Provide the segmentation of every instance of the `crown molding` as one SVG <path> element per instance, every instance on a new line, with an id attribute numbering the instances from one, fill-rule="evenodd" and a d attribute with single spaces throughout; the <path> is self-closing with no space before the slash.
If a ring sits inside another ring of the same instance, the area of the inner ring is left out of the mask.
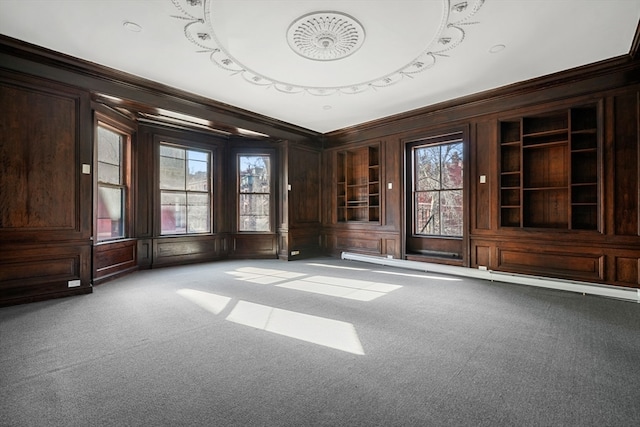
<path id="1" fill-rule="evenodd" d="M 631 46 L 629 54 L 632 59 L 640 59 L 640 21 L 639 21 Z"/>
<path id="2" fill-rule="evenodd" d="M 123 104 L 146 109 L 157 107 L 195 116 L 211 121 L 215 127 L 234 133 L 240 128 L 268 135 L 275 139 L 303 140 L 308 139 L 319 141 L 320 133 L 236 107 L 140 77 L 19 40 L 0 34 L 0 54 L 9 55 L 35 64 L 25 70 L 17 64 L 1 66 L 7 69 L 20 72 L 36 73 L 45 78 L 52 78 L 59 81 L 60 73 L 55 76 L 47 76 L 48 67 L 82 76 L 82 78 L 66 75 L 63 82 L 96 93 L 109 95 L 115 98 L 121 98 Z M 112 105 L 120 105 L 117 101 Z"/>
<path id="3" fill-rule="evenodd" d="M 640 82 L 640 62 L 633 59 L 627 54 L 618 57 L 524 81 L 450 100 L 350 127 L 326 133 L 325 136 L 330 144 L 381 137 L 422 128 L 426 125 L 431 126 L 429 118 L 436 117 L 434 124 L 470 119 L 491 114 L 500 113 L 510 109 L 534 105 L 549 101 L 558 101 L 591 93 L 595 90 L 606 90 Z"/>

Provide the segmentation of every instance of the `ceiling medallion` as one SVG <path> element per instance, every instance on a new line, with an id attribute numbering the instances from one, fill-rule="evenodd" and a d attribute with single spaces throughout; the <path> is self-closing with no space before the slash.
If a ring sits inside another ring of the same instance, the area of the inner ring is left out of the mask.
<path id="1" fill-rule="evenodd" d="M 310 60 L 327 61 L 338 60 L 349 56 L 357 51 L 362 45 L 365 38 L 365 31 L 361 24 L 351 16 L 338 12 L 318 12 L 305 15 L 294 21 L 290 26 L 287 32 L 287 40 L 291 49 L 296 53 Z"/>
<path id="2" fill-rule="evenodd" d="M 284 93 L 306 93 L 318 96 L 326 96 L 336 94 L 355 94 L 396 84 L 404 79 L 434 67 L 438 58 L 448 56 L 447 53 L 462 43 L 466 35 L 463 26 L 477 23 L 468 21 L 481 7 L 486 0 L 441 0 L 444 5 L 444 15 L 440 24 L 438 33 L 432 40 L 424 40 L 424 48 L 419 55 L 395 71 L 374 79 L 344 86 L 331 86 L 323 87 L 299 85 L 275 79 L 246 67 L 224 48 L 217 38 L 211 20 L 211 0 L 171 0 L 174 5 L 183 15 L 174 17 L 185 21 L 184 34 L 188 40 L 201 49 L 197 53 L 208 53 L 211 62 L 235 75 L 239 74 L 246 81 L 255 85 L 272 88 Z M 340 12 L 318 12 L 298 18 L 287 30 L 287 38 L 292 49 L 297 53 L 309 59 L 321 61 L 329 61 L 345 58 L 358 50 L 364 41 L 364 28 L 353 18 Z M 338 36 L 334 31 L 324 31 L 326 20 L 333 18 L 344 20 L 344 28 L 359 28 L 362 36 L 352 40 L 348 30 Z M 313 29 L 303 29 L 304 23 L 314 16 L 321 17 L 323 21 L 313 22 Z M 299 39 L 289 33 L 295 34 L 299 30 Z M 323 50 L 327 56 L 323 57 Z"/>

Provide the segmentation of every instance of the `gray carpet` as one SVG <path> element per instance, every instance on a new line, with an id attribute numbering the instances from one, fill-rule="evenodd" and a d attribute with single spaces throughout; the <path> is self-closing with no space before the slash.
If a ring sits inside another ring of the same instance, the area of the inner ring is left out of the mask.
<path id="1" fill-rule="evenodd" d="M 274 260 L 228 261 L 139 272 L 95 288 L 94 294 L 0 309 L 0 426 L 11 426 L 477 426 L 640 426 L 640 304 L 537 288 L 457 278 L 327 258 L 306 261 L 286 262 Z"/>

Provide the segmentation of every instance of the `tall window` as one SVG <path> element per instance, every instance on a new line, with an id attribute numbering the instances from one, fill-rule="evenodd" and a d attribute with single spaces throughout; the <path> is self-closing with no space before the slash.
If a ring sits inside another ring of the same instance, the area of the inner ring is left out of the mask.
<path id="1" fill-rule="evenodd" d="M 239 193 L 238 197 L 239 227 L 239 231 L 271 231 L 271 223 L 270 219 L 271 205 L 271 160 L 269 155 L 238 155 L 238 173 Z"/>
<path id="2" fill-rule="evenodd" d="M 97 174 L 98 178 L 97 189 L 97 202 L 96 227 L 97 241 L 102 241 L 126 237 L 125 225 L 127 220 L 126 215 L 127 188 L 126 159 L 127 145 L 130 137 L 103 123 L 98 123 L 97 132 Z"/>
<path id="3" fill-rule="evenodd" d="M 211 230 L 211 205 L 212 201 L 211 186 L 211 155 L 209 151 L 186 148 L 165 143 L 160 144 L 159 180 L 161 211 L 161 235 L 209 233 Z"/>
<path id="4" fill-rule="evenodd" d="M 462 141 L 457 141 L 438 145 L 420 146 L 413 148 L 414 176 L 413 206 L 414 224 L 413 234 L 418 235 L 441 236 L 452 236 L 461 237 L 463 233 L 463 145 Z"/>

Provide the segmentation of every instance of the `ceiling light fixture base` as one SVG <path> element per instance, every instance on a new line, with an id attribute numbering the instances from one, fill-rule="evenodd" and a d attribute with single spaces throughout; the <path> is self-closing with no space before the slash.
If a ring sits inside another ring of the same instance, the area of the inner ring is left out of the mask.
<path id="1" fill-rule="evenodd" d="M 332 61 L 345 58 L 356 52 L 363 45 L 365 38 L 365 31 L 362 25 L 354 18 L 344 13 L 333 11 L 322 11 L 303 15 L 292 23 L 287 30 L 287 40 L 290 47 L 295 53 L 309 60 L 324 61 Z"/>

